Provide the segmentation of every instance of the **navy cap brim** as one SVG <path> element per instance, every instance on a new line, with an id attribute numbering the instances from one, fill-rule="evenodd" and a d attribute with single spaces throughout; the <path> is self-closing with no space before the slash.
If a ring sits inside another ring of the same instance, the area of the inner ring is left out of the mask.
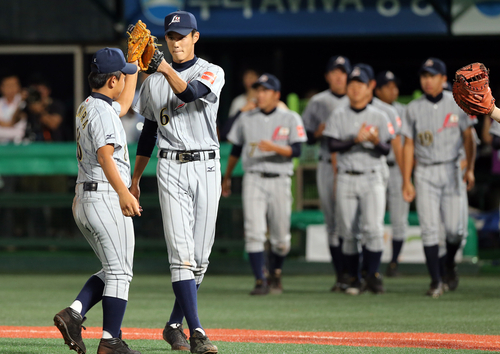
<path id="1" fill-rule="evenodd" d="M 135 64 L 127 63 L 126 63 L 124 67 L 120 71 L 125 74 L 131 75 L 136 73 L 138 68 Z"/>
<path id="2" fill-rule="evenodd" d="M 174 28 L 166 31 L 165 34 L 166 35 L 171 32 L 175 32 L 178 33 L 183 36 L 186 36 L 192 32 L 194 30 L 191 28 Z"/>
<path id="3" fill-rule="evenodd" d="M 266 82 L 255 82 L 252 86 L 252 88 L 259 88 L 257 87 L 262 86 L 267 89 L 274 90 L 276 89 L 270 84 Z"/>
<path id="4" fill-rule="evenodd" d="M 435 69 L 430 67 L 426 68 L 422 68 L 419 73 L 419 74 L 428 73 L 429 73 L 433 75 L 442 74 L 442 73 Z"/>

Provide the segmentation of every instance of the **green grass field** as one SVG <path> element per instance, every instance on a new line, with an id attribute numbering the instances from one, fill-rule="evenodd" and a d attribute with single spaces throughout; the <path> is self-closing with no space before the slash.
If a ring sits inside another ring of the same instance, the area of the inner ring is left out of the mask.
<path id="1" fill-rule="evenodd" d="M 199 312 L 202 323 L 209 333 L 211 328 L 277 330 L 294 331 L 330 331 L 413 332 L 459 333 L 494 335 L 500 334 L 500 278 L 492 276 L 464 276 L 457 291 L 436 300 L 424 296 L 429 281 L 427 276 L 411 276 L 394 279 L 386 279 L 387 294 L 377 295 L 366 293 L 356 297 L 328 292 L 334 278 L 324 275 L 289 276 L 283 279 L 285 291 L 281 296 L 252 297 L 248 295 L 254 282 L 250 276 L 208 275 L 199 291 Z M 52 326 L 53 315 L 70 304 L 86 280 L 86 275 L 47 275 L 1 274 L 0 279 L 0 326 Z M 169 316 L 174 299 L 169 276 L 138 274 L 132 282 L 129 301 L 123 327 L 162 328 Z M 309 345 L 216 342 L 221 353 L 458 353 L 486 353 L 476 350 L 356 347 Z M 22 339 L 0 338 L 0 353 L 69 353 L 62 339 Z M 128 344 L 143 353 L 162 353 L 171 348 L 163 341 L 131 340 Z M 102 320 L 101 306 L 97 306 L 88 313 L 85 325 L 100 327 Z M 86 339 L 89 354 L 96 351 L 98 340 Z"/>

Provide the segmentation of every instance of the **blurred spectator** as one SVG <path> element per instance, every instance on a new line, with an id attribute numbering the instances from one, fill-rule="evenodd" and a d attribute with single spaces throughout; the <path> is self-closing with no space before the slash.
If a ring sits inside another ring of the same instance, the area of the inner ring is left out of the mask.
<path id="1" fill-rule="evenodd" d="M 69 140 L 69 134 L 64 123 L 65 107 L 61 100 L 51 98 L 51 88 L 49 84 L 40 79 L 33 82 L 29 87 L 24 94 L 25 98 L 26 106 L 23 112 L 27 119 L 26 138 L 31 141 L 64 141 Z"/>
<path id="2" fill-rule="evenodd" d="M 2 78 L 0 85 L 0 91 L 1 95 L 0 102 L 0 143 L 5 143 L 12 142 L 19 143 L 24 136 L 26 128 L 26 120 L 21 118 L 16 114 L 19 110 L 22 101 L 21 94 L 21 87 L 19 79 L 16 75 L 10 75 Z"/>
<path id="3" fill-rule="evenodd" d="M 246 69 L 243 74 L 243 84 L 245 92 L 234 98 L 231 104 L 229 111 L 229 117 L 233 117 L 240 111 L 246 111 L 256 108 L 256 101 L 255 103 L 256 96 L 256 90 L 252 86 L 253 83 L 256 82 L 259 76 L 255 70 L 251 69 Z"/>

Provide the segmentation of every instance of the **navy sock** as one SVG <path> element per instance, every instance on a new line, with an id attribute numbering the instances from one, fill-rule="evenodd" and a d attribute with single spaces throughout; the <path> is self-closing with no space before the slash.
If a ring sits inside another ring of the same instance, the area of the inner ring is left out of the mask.
<path id="1" fill-rule="evenodd" d="M 379 272 L 379 268 L 382 255 L 382 251 L 376 252 L 369 251 L 368 249 L 365 249 L 364 256 L 364 264 L 366 264 L 366 267 L 367 275 L 373 275 L 378 272 Z"/>
<path id="2" fill-rule="evenodd" d="M 433 246 L 424 246 L 424 251 L 426 258 L 426 262 L 429 273 L 433 282 L 437 282 L 442 280 L 441 279 L 439 272 L 439 247 L 440 246 L 437 245 Z"/>
<path id="3" fill-rule="evenodd" d="M 184 317 L 184 313 L 179 303 L 176 298 L 174 305 L 169 321 L 167 323 L 168 325 L 175 324 L 182 324 L 183 322 Z M 197 290 L 198 290 L 201 284 L 197 284 L 196 286 Z"/>
<path id="4" fill-rule="evenodd" d="M 75 300 L 81 301 L 82 305 L 82 310 L 81 314 L 83 318 L 87 312 L 97 303 L 102 300 L 105 283 L 98 277 L 93 274 L 88 280 L 78 295 Z"/>
<path id="5" fill-rule="evenodd" d="M 103 318 L 103 330 L 108 332 L 115 338 L 119 338 L 121 326 L 127 305 L 127 301 L 122 299 L 106 296 L 102 296 Z"/>
<path id="6" fill-rule="evenodd" d="M 344 256 L 342 252 L 342 239 L 338 239 L 340 243 L 339 246 L 329 246 L 332 260 L 332 264 L 334 268 L 337 278 L 340 278 L 344 271 Z"/>
<path id="7" fill-rule="evenodd" d="M 444 278 L 446 275 L 445 268 L 445 264 L 447 256 L 445 255 L 439 258 L 439 273 L 441 276 L 441 278 Z"/>
<path id="8" fill-rule="evenodd" d="M 447 240 L 446 245 L 447 253 L 446 260 L 446 264 L 451 267 L 453 267 L 455 263 L 455 256 L 459 249 L 461 244 L 459 243 L 455 244 L 449 243 Z"/>
<path id="9" fill-rule="evenodd" d="M 186 318 L 187 323 L 191 333 L 192 334 L 195 328 L 202 328 L 201 324 L 199 320 L 197 306 L 197 288 L 195 280 L 187 280 L 175 282 L 172 283 L 173 290 L 177 300 Z"/>
<path id="10" fill-rule="evenodd" d="M 362 246 L 361 263 L 361 273 L 363 274 L 367 274 L 368 272 L 368 259 L 366 258 L 370 257 L 367 255 L 367 250 L 365 246 Z"/>
<path id="11" fill-rule="evenodd" d="M 264 278 L 263 270 L 264 262 L 264 252 L 251 252 L 253 253 L 248 253 L 250 263 L 255 279 L 259 280 L 263 280 Z"/>
<path id="12" fill-rule="evenodd" d="M 270 273 L 273 274 L 274 274 L 277 269 L 282 269 L 285 258 L 285 256 L 281 256 L 271 251 L 270 254 Z"/>
<path id="13" fill-rule="evenodd" d="M 360 278 L 359 272 L 360 264 L 360 257 L 359 253 L 354 255 L 344 255 L 346 270 L 352 278 L 353 277 Z"/>
<path id="14" fill-rule="evenodd" d="M 403 245 L 403 241 L 396 240 L 392 240 L 392 256 L 391 263 L 398 263 L 398 258 L 401 251 Z"/>

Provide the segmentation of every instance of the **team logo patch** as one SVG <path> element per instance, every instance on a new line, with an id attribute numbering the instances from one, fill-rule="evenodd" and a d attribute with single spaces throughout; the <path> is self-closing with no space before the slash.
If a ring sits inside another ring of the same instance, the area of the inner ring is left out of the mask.
<path id="1" fill-rule="evenodd" d="M 272 140 L 287 140 L 290 132 L 289 128 L 285 127 L 278 126 L 275 130 L 272 137 Z"/>
<path id="2" fill-rule="evenodd" d="M 172 19 L 170 23 L 169 24 L 169 25 L 173 23 L 180 23 L 180 17 L 181 16 L 175 15 Z"/>
<path id="3" fill-rule="evenodd" d="M 391 135 L 394 135 L 395 133 L 394 127 L 393 126 L 391 122 L 388 122 L 387 125 L 388 130 Z"/>
<path id="4" fill-rule="evenodd" d="M 209 84 L 213 84 L 216 78 L 216 75 L 210 72 L 204 72 L 201 77 L 201 79 L 205 80 L 209 82 L 211 83 Z"/>
<path id="5" fill-rule="evenodd" d="M 300 125 L 296 127 L 298 137 L 304 137 L 305 135 L 305 131 L 303 126 L 301 125 Z"/>
<path id="6" fill-rule="evenodd" d="M 396 123 L 398 127 L 401 127 L 402 125 L 402 121 L 400 117 L 398 117 L 400 116 L 396 117 Z"/>
<path id="7" fill-rule="evenodd" d="M 185 103 L 181 103 L 183 104 L 180 104 L 174 109 L 177 110 L 183 107 L 184 105 L 185 107 Z"/>
<path id="8" fill-rule="evenodd" d="M 457 114 L 448 113 L 447 116 L 446 116 L 442 127 L 438 129 L 438 132 L 441 132 L 443 129 L 448 128 L 458 127 L 459 118 Z"/>

